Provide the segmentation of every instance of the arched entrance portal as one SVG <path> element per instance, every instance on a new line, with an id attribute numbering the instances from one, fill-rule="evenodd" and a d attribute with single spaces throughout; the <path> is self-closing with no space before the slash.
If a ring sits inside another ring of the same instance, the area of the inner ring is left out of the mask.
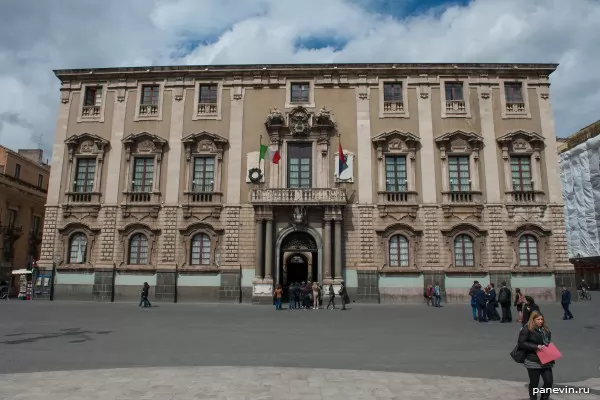
<path id="1" fill-rule="evenodd" d="M 282 237 L 284 238 L 280 242 L 278 256 L 278 268 L 276 282 L 282 285 L 287 299 L 287 290 L 290 284 L 294 282 L 316 281 L 320 281 L 319 256 L 319 247 L 315 239 L 310 233 L 303 231 L 293 231 Z"/>

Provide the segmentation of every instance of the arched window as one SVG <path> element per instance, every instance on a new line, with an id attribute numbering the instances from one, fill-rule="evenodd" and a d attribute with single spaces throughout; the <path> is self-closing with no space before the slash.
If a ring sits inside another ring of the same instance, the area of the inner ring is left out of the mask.
<path id="1" fill-rule="evenodd" d="M 130 239 L 129 246 L 129 265 L 144 265 L 148 264 L 148 240 L 146 236 L 142 233 L 138 233 L 133 235 Z"/>
<path id="2" fill-rule="evenodd" d="M 79 232 L 72 235 L 70 239 L 69 245 L 68 264 L 84 264 L 87 259 L 87 236 L 83 233 Z"/>
<path id="3" fill-rule="evenodd" d="M 539 266 L 538 247 L 538 242 L 536 238 L 532 235 L 527 234 L 519 237 L 519 265 L 524 266 L 528 266 L 532 267 Z"/>
<path id="4" fill-rule="evenodd" d="M 395 235 L 390 238 L 389 249 L 389 253 L 390 267 L 409 267 L 409 250 L 408 241 L 406 237 L 402 235 Z"/>
<path id="5" fill-rule="evenodd" d="M 190 255 L 191 265 L 209 265 L 211 260 L 210 261 L 211 251 L 211 243 L 210 238 L 207 234 L 203 233 L 199 233 L 194 236 L 191 241 L 191 253 Z"/>
<path id="6" fill-rule="evenodd" d="M 456 267 L 470 267 L 474 266 L 474 258 L 473 239 L 469 236 L 465 234 L 461 234 L 456 237 L 454 241 L 454 263 Z"/>

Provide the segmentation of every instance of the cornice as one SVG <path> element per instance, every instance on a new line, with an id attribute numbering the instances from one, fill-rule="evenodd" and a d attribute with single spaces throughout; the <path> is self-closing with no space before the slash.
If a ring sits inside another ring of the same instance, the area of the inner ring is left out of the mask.
<path id="1" fill-rule="evenodd" d="M 416 76 L 431 83 L 431 77 L 459 75 L 472 78 L 484 76 L 542 76 L 547 77 L 556 70 L 558 64 L 518 64 L 452 63 L 396 64 L 374 63 L 372 64 L 266 64 L 244 65 L 182 66 L 161 66 L 139 67 L 72 69 L 53 70 L 55 74 L 64 84 L 73 81 L 113 81 L 123 83 L 129 80 L 154 79 L 168 79 L 174 83 L 188 85 L 196 78 L 207 79 L 224 79 L 232 84 L 247 86 L 259 84 L 280 84 L 283 78 L 319 77 L 316 84 L 345 86 L 352 80 L 354 84 L 370 84 L 375 80 L 389 76 Z"/>

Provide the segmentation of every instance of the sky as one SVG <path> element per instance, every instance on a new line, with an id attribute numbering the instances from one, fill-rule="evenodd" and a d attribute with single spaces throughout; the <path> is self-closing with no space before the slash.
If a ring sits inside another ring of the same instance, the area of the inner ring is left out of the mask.
<path id="1" fill-rule="evenodd" d="M 42 147 L 48 158 L 54 133 L 59 102 L 59 83 L 52 70 L 57 69 L 152 65 L 276 63 L 419 62 L 499 62 L 532 63 L 555 62 L 561 64 L 551 78 L 551 96 L 558 136 L 567 136 L 600 118 L 600 28 L 600 0 L 256 0 L 0 0 L 0 144 L 13 148 Z"/>

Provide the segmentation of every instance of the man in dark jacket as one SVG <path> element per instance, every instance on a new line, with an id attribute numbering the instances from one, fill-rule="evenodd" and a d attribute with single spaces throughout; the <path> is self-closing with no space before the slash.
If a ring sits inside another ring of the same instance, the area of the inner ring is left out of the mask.
<path id="1" fill-rule="evenodd" d="M 500 320 L 500 317 L 497 312 L 497 305 L 498 305 L 496 293 L 493 282 L 492 284 L 491 282 L 489 286 L 488 307 L 488 318 L 492 320 L 496 321 Z"/>
<path id="2" fill-rule="evenodd" d="M 501 282 L 502 288 L 499 290 L 498 301 L 501 307 L 502 312 L 501 323 L 512 322 L 511 307 L 511 290 L 506 287 L 506 282 Z"/>
<path id="3" fill-rule="evenodd" d="M 486 303 L 486 296 L 480 284 L 476 284 L 474 288 L 474 295 L 477 305 L 477 311 L 478 313 L 477 318 L 479 322 L 488 322 L 485 311 Z"/>
<path id="4" fill-rule="evenodd" d="M 564 311 L 564 315 L 563 320 L 572 319 L 573 319 L 573 316 L 569 309 L 571 302 L 571 292 L 567 289 L 565 285 L 562 285 L 561 305 L 562 305 Z"/>

